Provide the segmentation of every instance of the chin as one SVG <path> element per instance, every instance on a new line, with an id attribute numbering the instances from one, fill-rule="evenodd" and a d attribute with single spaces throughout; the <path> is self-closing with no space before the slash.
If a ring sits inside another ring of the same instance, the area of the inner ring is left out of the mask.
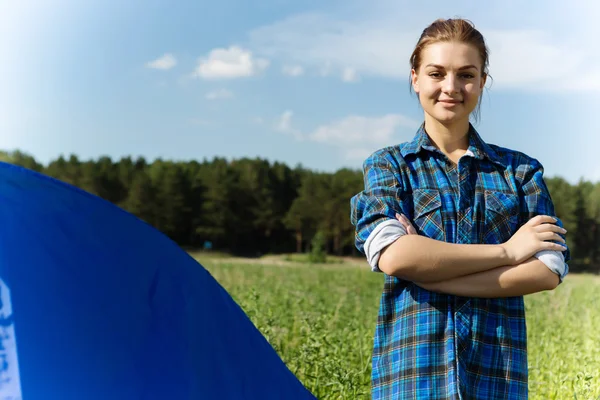
<path id="1" fill-rule="evenodd" d="M 448 109 L 442 106 L 435 104 L 424 110 L 431 117 L 440 123 L 445 124 L 452 124 L 461 121 L 468 120 L 470 115 L 469 108 L 463 104 L 455 109 Z"/>
<path id="2" fill-rule="evenodd" d="M 448 124 L 463 120 L 465 117 L 464 113 L 458 113 L 450 111 L 441 112 L 437 111 L 438 112 L 433 112 L 429 113 L 430 116 L 441 123 Z"/>

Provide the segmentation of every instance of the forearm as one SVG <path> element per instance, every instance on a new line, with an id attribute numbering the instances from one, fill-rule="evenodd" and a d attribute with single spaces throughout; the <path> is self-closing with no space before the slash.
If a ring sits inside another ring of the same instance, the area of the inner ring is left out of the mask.
<path id="1" fill-rule="evenodd" d="M 493 298 L 520 296 L 553 289 L 559 284 L 559 277 L 549 269 L 540 261 L 535 258 L 531 258 L 519 265 L 498 267 L 490 270 L 439 282 L 430 283 L 416 282 L 414 283 L 430 291 L 468 297 Z"/>
<path id="2" fill-rule="evenodd" d="M 405 280 L 423 282 L 438 282 L 473 274 L 510 264 L 505 251 L 500 245 L 468 244 L 456 244 L 440 241 L 417 235 L 404 235 L 382 251 L 379 261 L 379 268 L 385 273 Z"/>

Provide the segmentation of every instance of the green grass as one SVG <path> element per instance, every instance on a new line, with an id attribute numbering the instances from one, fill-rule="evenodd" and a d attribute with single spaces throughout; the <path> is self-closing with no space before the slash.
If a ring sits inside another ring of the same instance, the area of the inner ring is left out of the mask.
<path id="1" fill-rule="evenodd" d="M 292 371 L 318 399 L 368 399 L 370 391 L 370 357 L 383 275 L 367 272 L 366 267 L 351 264 L 335 265 L 312 265 L 289 263 L 266 263 L 203 259 L 202 263 L 242 307 Z M 557 290 L 526 296 L 529 348 L 530 382 L 530 399 L 600 399 L 600 277 L 571 275 Z"/>
<path id="2" fill-rule="evenodd" d="M 296 263 L 300 263 L 309 264 L 311 263 L 309 254 L 288 254 L 283 256 L 283 260 Z M 340 257 L 330 256 L 328 255 L 325 262 L 327 264 L 341 264 L 345 261 Z"/>
<path id="3" fill-rule="evenodd" d="M 534 399 L 600 399 L 600 277 L 588 275 L 576 275 L 572 274 L 555 291 L 540 293 L 526 297 L 529 349 L 530 389 Z"/>

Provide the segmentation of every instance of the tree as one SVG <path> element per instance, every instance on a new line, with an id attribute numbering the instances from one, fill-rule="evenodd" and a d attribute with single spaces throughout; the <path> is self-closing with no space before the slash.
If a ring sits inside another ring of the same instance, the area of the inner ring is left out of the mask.
<path id="1" fill-rule="evenodd" d="M 155 214 L 154 204 L 155 202 L 154 196 L 155 192 L 151 181 L 146 171 L 142 170 L 136 172 L 133 178 L 127 199 L 124 204 L 124 209 L 150 224 L 154 226 L 155 222 L 154 218 Z"/>
<path id="2" fill-rule="evenodd" d="M 325 263 L 327 259 L 325 249 L 325 235 L 322 231 L 318 231 L 313 238 L 311 242 L 311 250 L 309 254 L 309 259 L 311 263 Z"/>
<path id="3" fill-rule="evenodd" d="M 101 157 L 96 160 L 81 160 L 73 153 L 67 158 L 61 155 L 44 166 L 28 155 L 18 151 L 0 152 L 0 160 L 29 168 L 69 183 L 118 205 L 138 216 L 169 236 L 182 246 L 200 246 L 206 241 L 212 242 L 214 249 L 228 251 L 239 254 L 260 254 L 292 251 L 343 255 L 356 253 L 354 242 L 354 228 L 350 222 L 350 199 L 364 188 L 361 170 L 341 169 L 333 173 L 314 172 L 301 166 L 289 167 L 282 163 L 272 163 L 260 158 L 244 158 L 230 161 L 217 157 L 211 160 L 181 162 L 167 161 L 159 158 L 149 163 L 142 156 L 135 159 L 124 157 L 114 162 L 108 157 Z M 574 185 L 560 177 L 545 178 L 557 215 L 568 229 L 567 240 L 572 256 L 571 271 L 592 270 L 600 271 L 600 183 L 581 181 Z"/>
<path id="4" fill-rule="evenodd" d="M 584 181 L 580 181 L 578 186 L 576 187 L 574 199 L 575 205 L 574 215 L 577 228 L 573 238 L 573 258 L 578 267 L 585 269 L 589 269 L 592 262 L 593 249 L 595 240 L 593 235 L 595 227 L 595 222 L 590 216 L 587 207 L 587 196 L 592 187 L 591 183 Z"/>

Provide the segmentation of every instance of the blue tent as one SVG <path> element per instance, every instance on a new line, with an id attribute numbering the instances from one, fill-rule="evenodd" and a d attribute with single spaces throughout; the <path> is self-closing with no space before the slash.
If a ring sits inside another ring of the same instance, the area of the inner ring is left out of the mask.
<path id="1" fill-rule="evenodd" d="M 205 269 L 164 235 L 139 219 L 106 201 L 62 182 L 17 166 L 0 162 L 0 399 L 47 400 L 140 399 L 314 399 L 285 365 L 274 350 L 230 296 Z"/>

